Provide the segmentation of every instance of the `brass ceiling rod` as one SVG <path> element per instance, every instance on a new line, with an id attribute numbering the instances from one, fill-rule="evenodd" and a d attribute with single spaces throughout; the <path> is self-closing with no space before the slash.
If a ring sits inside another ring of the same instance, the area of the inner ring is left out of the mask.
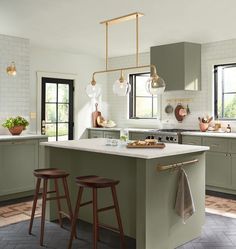
<path id="1" fill-rule="evenodd" d="M 139 12 L 136 12 L 123 16 L 107 20 L 100 22 L 100 24 L 104 24 L 106 25 L 105 34 L 105 58 L 106 70 L 108 70 L 108 31 L 109 25 L 116 24 L 118 24 L 122 22 L 131 20 L 136 19 L 136 66 L 140 65 L 139 64 L 139 18 L 143 16 L 144 16 L 144 14 Z"/>

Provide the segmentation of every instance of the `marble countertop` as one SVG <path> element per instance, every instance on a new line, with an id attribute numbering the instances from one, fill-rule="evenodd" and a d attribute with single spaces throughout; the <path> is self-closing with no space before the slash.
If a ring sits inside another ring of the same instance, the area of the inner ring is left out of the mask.
<path id="1" fill-rule="evenodd" d="M 16 140 L 31 139 L 38 139 L 49 138 L 45 135 L 37 134 L 23 134 L 19 135 L 0 135 L 0 141 L 9 141 Z"/>
<path id="2" fill-rule="evenodd" d="M 181 132 L 182 135 L 200 136 L 209 137 L 215 137 L 230 138 L 236 138 L 236 133 L 216 132 L 208 132 L 210 131 L 204 132 L 200 132 L 201 131 L 197 132 Z"/>
<path id="3" fill-rule="evenodd" d="M 167 143 L 165 149 L 130 149 L 125 146 L 107 146 L 106 143 L 107 139 L 101 138 L 95 138 L 93 139 L 85 139 L 65 141 L 53 142 L 45 142 L 39 143 L 43 146 L 68 149 L 91 152 L 108 154 L 139 158 L 146 159 L 151 159 L 171 156 L 191 153 L 198 152 L 203 152 L 209 150 L 209 147 L 203 146 L 184 145 L 176 144 L 169 144 Z"/>

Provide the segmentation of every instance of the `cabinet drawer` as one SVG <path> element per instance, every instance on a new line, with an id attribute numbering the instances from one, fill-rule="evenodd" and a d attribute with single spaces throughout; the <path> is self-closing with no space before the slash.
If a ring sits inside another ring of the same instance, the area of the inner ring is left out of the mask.
<path id="1" fill-rule="evenodd" d="M 104 131 L 104 138 L 119 139 L 120 137 L 120 132 L 118 131 Z"/>
<path id="2" fill-rule="evenodd" d="M 137 132 L 129 132 L 129 139 L 132 140 L 142 140 L 146 139 L 146 137 L 150 134 L 146 133 L 143 133 L 139 132 L 141 133 Z"/>
<path id="3" fill-rule="evenodd" d="M 229 147 L 228 144 L 228 139 L 218 138 L 204 137 L 203 140 L 203 144 L 204 146 L 208 146 L 210 147 L 210 151 L 221 152 L 228 152 Z"/>
<path id="4" fill-rule="evenodd" d="M 90 130 L 89 133 L 89 138 L 103 138 L 103 131 L 98 131 Z"/>
<path id="5" fill-rule="evenodd" d="M 182 136 L 182 144 L 195 145 L 201 145 L 202 143 L 202 138 L 197 136 Z"/>

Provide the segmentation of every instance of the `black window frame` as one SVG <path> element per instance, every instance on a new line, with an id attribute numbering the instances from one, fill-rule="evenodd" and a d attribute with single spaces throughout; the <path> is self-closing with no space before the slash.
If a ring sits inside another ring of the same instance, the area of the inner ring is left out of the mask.
<path id="1" fill-rule="evenodd" d="M 41 109 L 41 128 L 42 126 L 42 122 L 45 121 L 45 108 L 46 104 L 45 93 L 46 93 L 45 89 L 46 83 L 53 83 L 57 85 L 57 98 L 55 103 L 57 107 L 56 114 L 56 122 L 52 122 L 55 123 L 56 123 L 56 141 L 58 141 L 58 123 L 68 123 L 68 140 L 73 140 L 74 138 L 74 80 L 68 79 L 56 78 L 42 77 L 42 90 Z M 58 122 L 58 104 L 60 104 L 60 102 L 58 102 L 58 84 L 65 84 L 69 85 L 69 115 L 68 119 L 69 118 L 68 122 Z M 46 121 L 45 124 L 48 124 Z"/>
<path id="2" fill-rule="evenodd" d="M 219 85 L 218 78 L 218 68 L 221 67 L 227 68 L 234 67 L 236 68 L 236 63 L 229 63 L 227 64 L 220 64 L 214 65 L 214 115 L 215 119 L 229 121 L 235 121 L 236 119 L 236 118 L 225 118 L 224 115 L 224 95 L 227 94 L 236 94 L 236 92 L 224 92 L 224 88 L 223 81 L 222 79 L 222 110 L 221 117 L 218 116 L 218 83 Z"/>
<path id="3" fill-rule="evenodd" d="M 153 114 L 154 110 L 153 105 L 153 101 L 155 97 L 153 95 L 149 96 L 139 96 L 137 97 L 152 98 L 152 117 L 146 117 L 148 118 L 142 117 L 137 117 L 136 114 L 136 78 L 138 76 L 142 76 L 146 75 L 150 76 L 150 72 L 142 72 L 144 73 L 139 73 L 129 74 L 129 82 L 131 86 L 131 90 L 129 94 L 129 119 L 149 119 L 153 120 L 158 118 L 156 117 L 154 117 Z"/>

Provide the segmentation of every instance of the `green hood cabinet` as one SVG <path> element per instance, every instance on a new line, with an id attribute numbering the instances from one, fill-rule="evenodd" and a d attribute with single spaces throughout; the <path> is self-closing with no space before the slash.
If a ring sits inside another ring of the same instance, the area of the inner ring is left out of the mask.
<path id="1" fill-rule="evenodd" d="M 196 91 L 200 90 L 201 82 L 201 46 L 200 44 L 185 42 L 163 45 L 152 47 L 150 51 L 151 57 L 151 64 L 156 65 L 158 75 L 164 79 L 166 83 L 166 91 L 183 90 Z"/>

